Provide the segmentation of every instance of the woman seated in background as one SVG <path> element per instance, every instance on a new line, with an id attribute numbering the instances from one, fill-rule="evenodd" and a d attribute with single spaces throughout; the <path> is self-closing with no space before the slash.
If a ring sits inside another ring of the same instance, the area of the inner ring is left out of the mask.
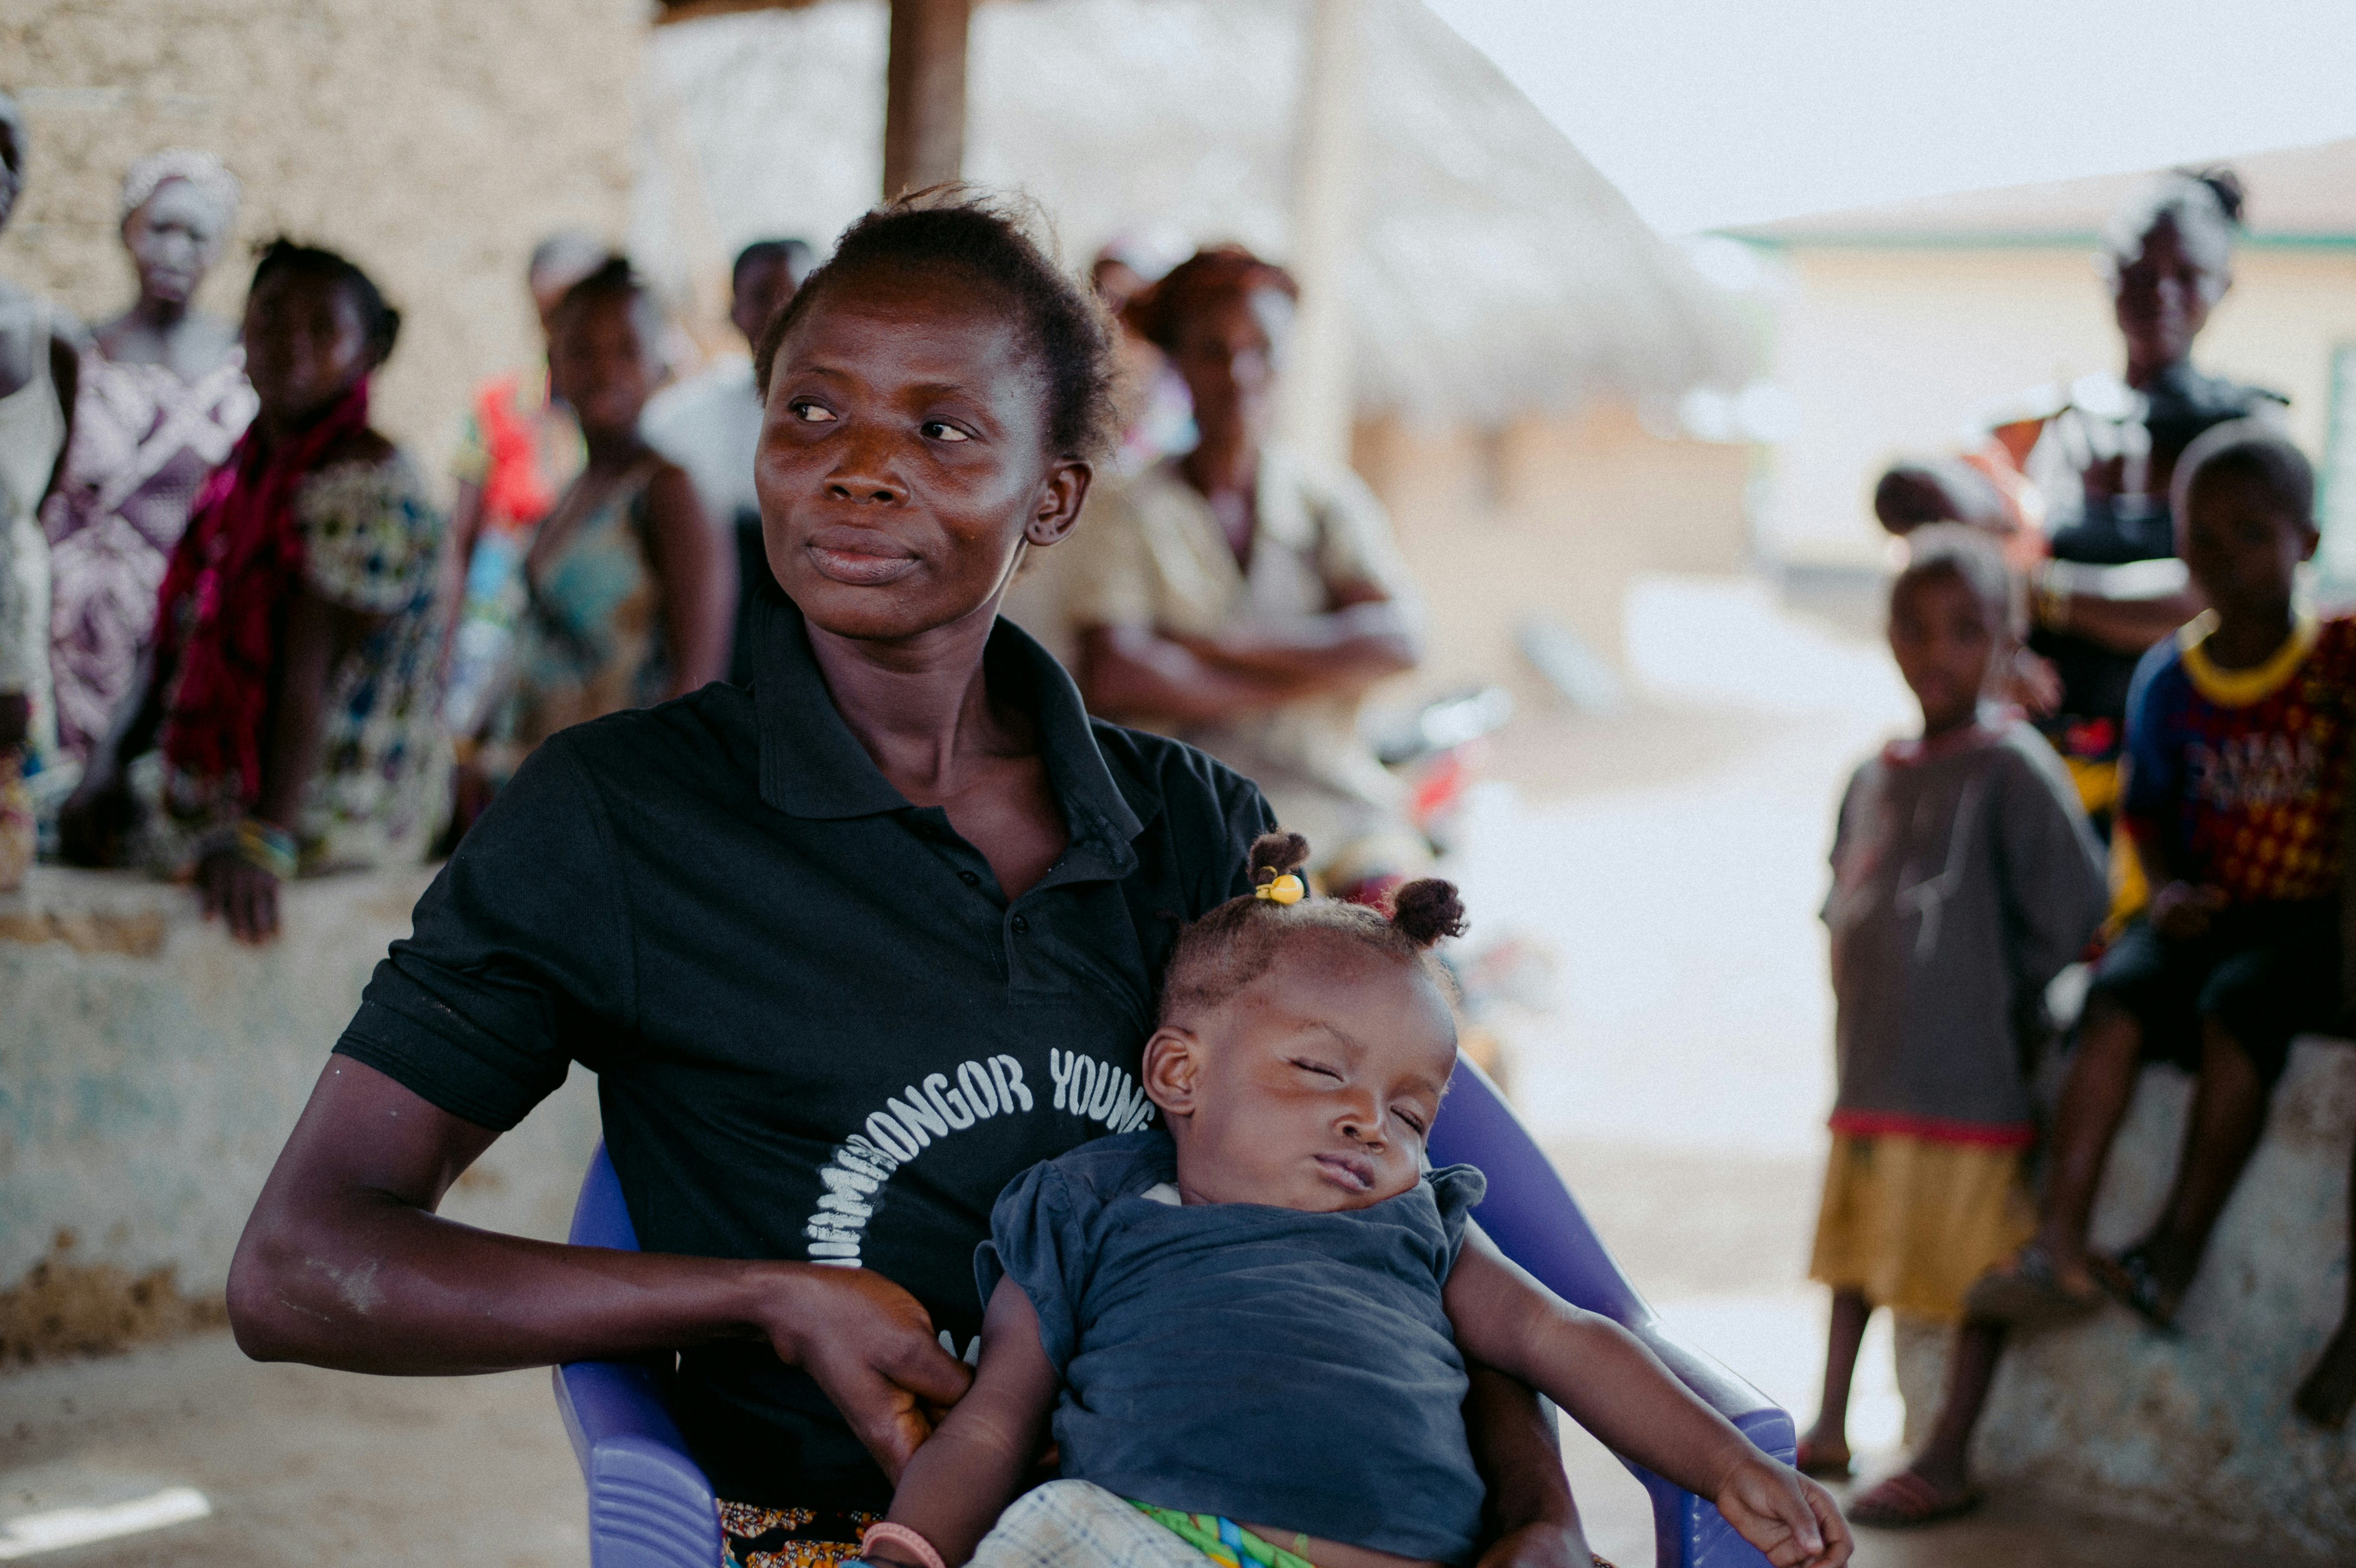
<path id="1" fill-rule="evenodd" d="M 1063 610 L 1078 640 L 1076 674 L 1092 712 L 1169 731 L 1255 780 L 1284 824 L 1333 851 L 1312 869 L 1323 887 L 1342 895 L 1373 896 L 1429 863 L 1430 849 L 1405 817 L 1402 789 L 1355 732 L 1359 699 L 1376 680 L 1414 668 L 1419 657 L 1410 582 L 1379 503 L 1347 470 L 1323 471 L 1271 443 L 1275 354 L 1298 290 L 1290 275 L 1236 246 L 1201 251 L 1130 302 L 1126 320 L 1169 357 L 1191 391 L 1200 442 L 1192 449 L 1092 497 L 1063 571 Z"/>
<path id="2" fill-rule="evenodd" d="M 516 646 L 510 689 L 473 752 L 461 786 L 462 803 L 487 798 L 543 739 L 573 724 L 691 692 L 725 675 L 736 594 L 734 556 L 706 523 L 697 492 L 684 471 L 650 447 L 640 434 L 640 414 L 660 379 L 661 314 L 648 285 L 617 257 L 569 289 L 552 315 L 552 371 L 555 390 L 579 419 L 588 463 L 540 525 L 523 562 L 528 599 Z"/>
<path id="3" fill-rule="evenodd" d="M 369 422 L 369 379 L 391 353 L 400 320 L 370 278 L 339 254 L 280 240 L 264 250 L 248 295 L 241 340 L 260 409 L 252 427 L 204 487 L 161 586 L 155 645 L 111 735 L 98 744 L 60 825 L 69 858 L 102 866 L 136 859 L 163 875 L 195 878 L 208 914 L 221 913 L 240 940 L 263 942 L 278 931 L 277 887 L 294 875 L 420 859 L 443 817 L 448 765 L 437 722 L 439 630 L 434 588 L 443 523 L 414 465 Z"/>
<path id="4" fill-rule="evenodd" d="M 203 483 L 250 424 L 256 409 L 234 323 L 192 308 L 191 303 L 232 229 L 240 193 L 235 178 L 209 153 L 174 148 L 142 158 L 125 174 L 120 233 L 136 273 L 137 294 L 126 310 L 97 329 L 93 347 L 82 354 L 73 436 L 58 493 L 44 512 L 52 570 L 51 656 L 60 751 L 77 763 L 102 741 L 137 675 L 140 656 L 153 633 L 158 589 Z"/>

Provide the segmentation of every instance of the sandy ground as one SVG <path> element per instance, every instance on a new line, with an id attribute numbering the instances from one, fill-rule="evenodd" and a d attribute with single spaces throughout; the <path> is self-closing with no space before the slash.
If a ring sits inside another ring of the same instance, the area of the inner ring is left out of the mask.
<path id="1" fill-rule="evenodd" d="M 1757 584 L 1666 581 L 1640 585 L 1630 602 L 1633 703 L 1617 717 L 1532 713 L 1500 740 L 1457 867 L 1481 934 L 1518 931 L 1556 954 L 1553 1009 L 1506 1017 L 1515 1095 L 1630 1274 L 1672 1324 L 1805 1420 L 1821 1371 L 1823 1295 L 1803 1280 L 1831 1082 L 1822 941 L 1815 916 L 1835 794 L 1851 763 L 1907 719 L 1904 694 L 1869 639 L 1782 609 Z M 294 1568 L 327 1562 L 567 1567 L 584 1562 L 582 1491 L 541 1373 L 402 1382 L 245 1363 L 221 1335 L 123 1356 L 0 1376 L 0 1517 L 118 1500 L 180 1484 L 203 1489 L 212 1516 L 110 1543 L 45 1553 L 43 1563 Z M 1975 1518 L 1917 1534 L 1859 1533 L 1863 1568 L 2082 1568 L 2130 1563 L 2171 1568 L 2240 1560 L 2231 1550 L 2069 1515 L 2021 1498 L 1999 1498 Z M 1565 1453 L 1596 1549 L 1625 1568 L 1652 1561 L 1644 1494 L 1604 1450 L 1573 1428 Z M 1902 1419 L 1884 1329 L 1876 1328 L 1861 1367 L 1851 1429 L 1869 1474 L 1894 1463 Z"/>

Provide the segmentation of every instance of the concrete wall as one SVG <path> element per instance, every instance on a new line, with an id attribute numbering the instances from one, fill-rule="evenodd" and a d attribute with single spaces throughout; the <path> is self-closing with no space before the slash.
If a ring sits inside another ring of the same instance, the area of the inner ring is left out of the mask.
<path id="1" fill-rule="evenodd" d="M 1527 416 L 1493 432 L 1456 425 L 1422 429 L 1395 416 L 1359 425 L 1353 464 L 1390 509 L 1401 546 L 1431 603 L 1432 619 L 1427 666 L 1415 679 L 1420 689 L 1439 689 L 1475 680 L 1503 680 L 1535 705 L 1552 699 L 1514 647 L 1515 628 L 1526 614 L 1545 615 L 1569 628 L 1608 659 L 1622 658 L 1626 589 L 1640 572 L 1737 572 L 1748 558 L 1747 490 L 1755 457 L 1752 447 L 1659 438 L 1647 430 L 1625 403 L 1600 399 L 1570 416 Z"/>
<path id="2" fill-rule="evenodd" d="M 380 384 L 380 425 L 439 470 L 473 383 L 539 354 L 522 276 L 528 251 L 545 231 L 569 225 L 621 237 L 632 177 L 633 92 L 648 7 L 644 0 L 406 0 L 395 5 L 350 0 L 0 0 L 0 86 L 17 95 L 29 122 L 29 187 L 0 243 L 0 272 L 95 320 L 121 310 L 133 292 L 117 230 L 120 177 L 134 158 L 167 144 L 211 149 L 240 176 L 247 196 L 233 244 L 208 284 L 201 304 L 232 316 L 241 306 L 250 243 L 284 232 L 342 249 L 371 272 L 406 317 L 402 341 Z"/>
<path id="3" fill-rule="evenodd" d="M 2356 1561 L 2356 1425 L 2330 1435 L 2300 1422 L 2288 1403 L 2339 1318 L 2350 1254 L 2346 1220 L 2351 1137 L 2356 1139 L 2356 1045 L 2311 1039 L 2297 1045 L 2272 1106 L 2265 1137 L 2222 1220 L 2179 1319 L 2180 1337 L 2161 1337 L 2118 1307 L 2083 1325 L 2023 1339 L 2008 1351 L 1973 1456 L 1984 1480 L 2042 1490 L 2080 1508 L 2182 1528 L 2199 1534 Z M 2093 1232 L 2097 1246 L 2114 1251 L 2139 1240 L 2162 1207 L 2180 1146 L 2191 1081 L 2170 1068 L 2146 1071 L 2107 1167 Z M 1912 1429 L 1937 1406 L 1944 1346 L 1901 1343 L 1900 1373 Z"/>
<path id="4" fill-rule="evenodd" d="M 198 917 L 191 891 L 130 876 L 37 867 L 20 892 L 0 897 L 0 1361 L 49 1350 L 98 1348 L 217 1314 L 231 1253 L 255 1196 L 385 946 L 409 930 L 409 911 L 429 879 L 422 869 L 295 882 L 284 891 L 284 937 L 267 949 L 246 949 Z M 581 1072 L 462 1179 L 443 1211 L 473 1223 L 550 1238 L 561 1237 L 598 1126 L 593 1080 Z"/>
<path id="5" fill-rule="evenodd" d="M 1795 400 L 1800 421 L 1794 436 L 1775 450 L 1761 522 L 1762 547 L 1780 557 L 1813 564 L 1872 565 L 1883 559 L 1884 540 L 1869 510 L 1871 486 L 1880 469 L 1898 454 L 1954 449 L 1984 404 L 2059 378 L 2122 369 L 2123 358 L 2107 294 L 2085 251 L 2075 248 L 1956 249 L 1794 248 L 1780 254 L 1790 282 L 1774 339 L 1772 379 Z M 2322 456 L 2331 350 L 2356 340 L 2356 251 L 2244 248 L 2233 287 L 2213 315 L 2198 349 L 2202 368 L 2289 394 L 2294 432 L 2311 456 Z"/>

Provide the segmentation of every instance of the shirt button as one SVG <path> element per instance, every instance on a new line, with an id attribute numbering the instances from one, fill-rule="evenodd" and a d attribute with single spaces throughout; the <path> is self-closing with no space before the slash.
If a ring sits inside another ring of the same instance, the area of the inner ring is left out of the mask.
<path id="1" fill-rule="evenodd" d="M 978 887 L 980 880 L 978 874 L 970 870 L 961 869 L 957 873 L 960 880 L 969 887 Z"/>
<path id="2" fill-rule="evenodd" d="M 1027 934 L 1030 927 L 1027 916 L 1016 915 L 1012 922 L 1012 928 L 1015 933 L 1019 935 Z"/>

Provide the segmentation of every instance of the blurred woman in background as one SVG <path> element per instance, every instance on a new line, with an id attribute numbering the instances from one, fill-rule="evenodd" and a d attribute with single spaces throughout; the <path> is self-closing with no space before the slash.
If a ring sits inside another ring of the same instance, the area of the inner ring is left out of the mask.
<path id="1" fill-rule="evenodd" d="M 1200 438 L 1189 453 L 1157 463 L 1119 487 L 1093 492 L 1063 571 L 1064 609 L 1078 640 L 1076 675 L 1092 711 L 1164 730 L 1197 745 L 1260 784 L 1282 825 L 1330 851 L 1312 870 L 1331 891 L 1371 895 L 1428 864 L 1430 848 L 1406 820 L 1402 789 L 1356 733 L 1358 701 L 1376 681 L 1413 668 L 1419 658 L 1413 587 L 1379 502 L 1346 470 L 1324 471 L 1270 443 L 1277 355 L 1298 289 L 1289 274 L 1237 246 L 1202 251 L 1130 301 L 1128 322 L 1169 357 L 1189 388 Z"/>
<path id="2" fill-rule="evenodd" d="M 278 886 L 296 875 L 421 859 L 443 819 L 449 763 L 438 720 L 440 629 L 434 585 L 444 525 L 413 464 L 369 423 L 369 379 L 393 347 L 400 318 L 364 272 L 337 253 L 278 240 L 263 251 L 248 296 L 241 337 L 259 412 L 226 464 L 209 477 L 163 580 L 155 646 L 112 732 L 98 745 L 59 825 L 69 857 L 95 865 L 139 859 L 161 874 L 195 879 L 208 914 L 221 913 L 239 940 L 265 942 L 278 931 Z"/>
<path id="3" fill-rule="evenodd" d="M 173 148 L 141 159 L 128 171 L 123 186 L 121 233 L 136 274 L 137 292 L 127 310 L 100 327 L 81 360 L 74 432 L 60 485 L 43 515 L 52 561 L 51 658 L 61 752 L 78 765 L 102 739 L 136 676 L 140 654 L 153 632 L 158 588 L 205 478 L 228 454 L 256 411 L 235 324 L 193 308 L 192 302 L 233 226 L 240 191 L 234 178 L 210 153 Z"/>
<path id="4" fill-rule="evenodd" d="M 528 598 L 518 636 L 512 682 L 462 784 L 462 814 L 502 783 L 541 740 L 572 724 L 693 691 L 726 674 L 734 619 L 736 562 L 728 544 L 709 525 L 687 473 L 649 446 L 641 432 L 641 415 L 661 376 L 662 313 L 649 287 L 622 259 L 613 259 L 569 289 L 552 315 L 552 368 L 555 390 L 579 420 L 588 463 L 540 525 L 522 563 Z"/>

